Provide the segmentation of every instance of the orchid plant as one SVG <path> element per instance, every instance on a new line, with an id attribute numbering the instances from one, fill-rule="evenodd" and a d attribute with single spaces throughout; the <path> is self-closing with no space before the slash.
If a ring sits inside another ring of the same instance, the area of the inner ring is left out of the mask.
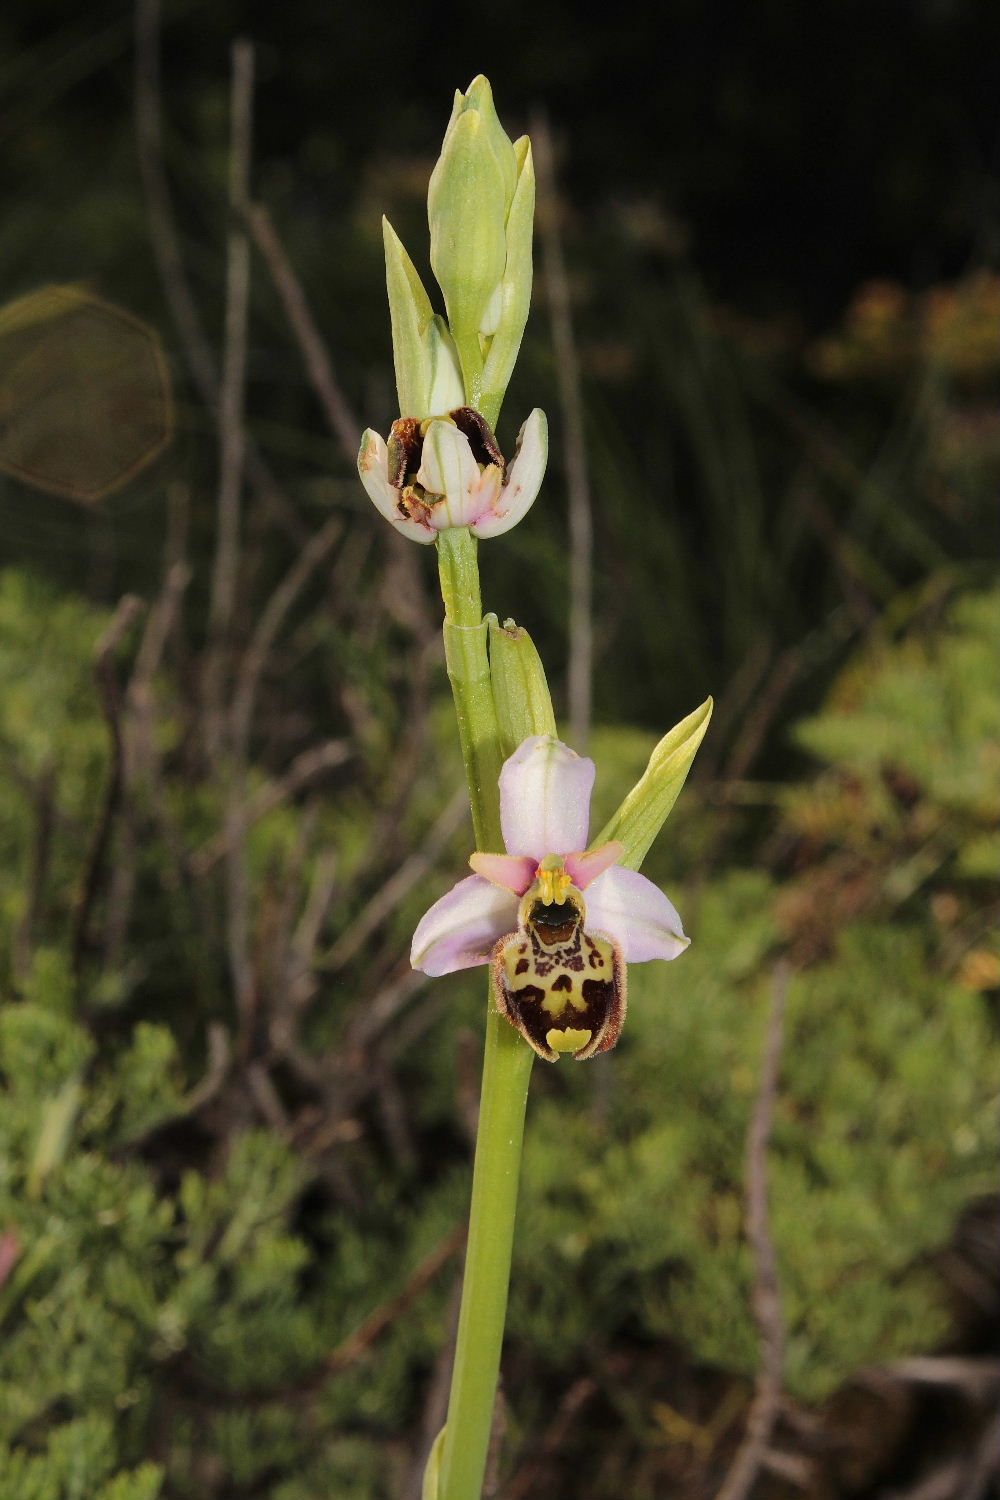
<path id="1" fill-rule="evenodd" d="M 689 943 L 673 904 L 638 868 L 679 793 L 712 713 L 709 699 L 660 740 L 641 779 L 596 838 L 590 839 L 589 816 L 596 766 L 559 740 L 544 671 L 528 632 L 482 613 L 477 558 L 478 540 L 501 535 L 523 520 L 541 488 L 547 456 L 546 417 L 536 408 L 523 423 L 511 463 L 506 464 L 493 432 L 523 334 L 530 301 L 534 177 L 528 137 L 511 143 L 496 114 L 488 81 L 480 76 L 458 94 L 428 193 L 431 261 L 448 316 L 437 315 L 409 256 L 387 221 L 384 239 L 400 415 L 386 440 L 366 430 L 357 462 L 362 483 L 377 509 L 402 535 L 437 548 L 444 609 L 444 641 L 476 837 L 472 871 L 429 908 L 413 933 L 412 966 L 436 977 L 478 965 L 490 966 L 484 1065 L 463 1291 L 447 1420 L 431 1451 L 424 1478 L 423 1500 L 472 1500 L 481 1495 L 493 1415 L 507 1298 L 526 1098 L 533 1058 L 586 1060 L 616 1045 L 626 1016 L 627 964 L 679 957 Z"/>

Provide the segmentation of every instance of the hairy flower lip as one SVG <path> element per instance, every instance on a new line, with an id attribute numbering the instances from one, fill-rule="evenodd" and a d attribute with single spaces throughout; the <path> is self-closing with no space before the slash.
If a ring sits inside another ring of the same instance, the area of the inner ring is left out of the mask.
<path id="1" fill-rule="evenodd" d="M 468 407 L 460 407 L 441 417 L 396 419 L 387 443 L 370 428 L 364 433 L 358 459 L 359 477 L 378 511 L 404 534 L 421 543 L 434 542 L 437 532 L 448 527 L 468 526 L 478 538 L 500 535 L 518 522 L 532 505 L 542 482 L 547 455 L 547 432 L 544 413 L 534 408 L 519 432 L 514 457 L 507 466 L 492 431 L 479 413 Z"/>
<path id="2" fill-rule="evenodd" d="M 554 900 L 562 877 L 583 913 L 583 931 L 611 943 L 625 963 L 675 958 L 689 945 L 678 914 L 666 896 L 644 876 L 617 863 L 623 847 L 613 842 L 595 850 L 586 850 L 594 764 L 552 736 L 529 736 L 505 763 L 500 777 L 501 821 L 507 854 L 478 853 L 472 856 L 473 875 L 463 878 L 425 913 L 414 934 L 410 963 L 434 977 L 487 963 L 519 929 L 519 906 L 537 883 L 543 900 Z"/>

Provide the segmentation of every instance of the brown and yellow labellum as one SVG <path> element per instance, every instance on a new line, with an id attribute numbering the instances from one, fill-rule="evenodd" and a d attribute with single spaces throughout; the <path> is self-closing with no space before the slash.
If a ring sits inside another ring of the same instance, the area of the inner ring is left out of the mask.
<path id="1" fill-rule="evenodd" d="M 540 1057 L 553 1062 L 567 1051 L 580 1061 L 613 1047 L 618 1039 L 626 1013 L 626 970 L 618 945 L 604 935 L 586 932 L 584 898 L 564 879 L 557 894 L 563 899 L 543 899 L 554 894 L 551 885 L 536 882 L 521 902 L 518 931 L 497 944 L 492 961 L 498 1007 Z"/>

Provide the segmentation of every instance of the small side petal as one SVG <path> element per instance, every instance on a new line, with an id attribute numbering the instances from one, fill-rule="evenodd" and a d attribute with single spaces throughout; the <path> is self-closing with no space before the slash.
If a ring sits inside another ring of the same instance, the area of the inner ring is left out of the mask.
<path id="1" fill-rule="evenodd" d="M 505 533 L 520 521 L 530 508 L 538 493 L 544 475 L 547 459 L 547 425 L 544 412 L 536 408 L 531 413 L 519 432 L 514 458 L 509 466 L 507 481 L 490 507 L 471 528 L 479 538 L 489 538 Z"/>
<path id="2" fill-rule="evenodd" d="M 432 906 L 419 923 L 414 934 L 411 950 L 411 965 L 429 975 L 436 976 L 487 963 L 496 942 L 516 929 L 518 900 L 512 893 L 474 874 L 462 880 Z"/>
<path id="3" fill-rule="evenodd" d="M 481 476 L 467 437 L 451 421 L 439 419 L 429 422 L 424 438 L 421 464 L 416 477 L 430 499 L 436 495 L 444 498 L 435 505 L 435 527 L 470 525 L 478 513 L 480 481 Z"/>
<path id="4" fill-rule="evenodd" d="M 586 853 L 571 853 L 566 856 L 565 867 L 577 889 L 583 891 L 600 875 L 612 866 L 620 861 L 625 852 L 624 845 L 617 841 L 611 841 Z"/>
<path id="5" fill-rule="evenodd" d="M 537 862 L 529 857 L 481 853 L 477 852 L 470 857 L 469 863 L 476 873 L 492 883 L 505 888 L 519 897 L 525 893 L 536 878 Z"/>
<path id="6" fill-rule="evenodd" d="M 358 473 L 366 492 L 380 514 L 401 532 L 411 539 L 424 544 L 432 543 L 436 538 L 433 530 L 408 516 L 401 508 L 401 493 L 388 480 L 388 448 L 382 437 L 369 428 L 363 435 L 358 457 Z"/>
<path id="7" fill-rule="evenodd" d="M 683 952 L 690 940 L 684 935 L 680 917 L 671 902 L 650 880 L 638 873 L 616 865 L 595 879 L 588 889 L 586 897 L 586 930 L 608 935 L 621 944 L 626 962 L 641 962 L 656 959 L 673 959 Z"/>
<path id="8" fill-rule="evenodd" d="M 537 861 L 548 855 L 560 855 L 586 847 L 588 833 L 590 799 L 595 777 L 594 761 L 578 755 L 553 736 L 535 736 L 525 740 L 505 763 L 500 776 L 501 823 L 508 854 L 527 855 Z"/>

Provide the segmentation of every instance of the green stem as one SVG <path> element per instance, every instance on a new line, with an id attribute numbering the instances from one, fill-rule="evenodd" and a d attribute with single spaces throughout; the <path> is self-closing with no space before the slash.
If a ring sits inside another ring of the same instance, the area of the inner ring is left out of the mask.
<path id="1" fill-rule="evenodd" d="M 504 850 L 500 826 L 498 780 L 502 761 L 487 649 L 488 626 L 482 615 L 477 556 L 477 541 L 465 527 L 441 531 L 438 544 L 440 580 L 445 609 L 444 638 L 446 662 L 454 696 L 462 753 L 469 787 L 473 824 L 478 850 L 498 853 Z"/>
<path id="2" fill-rule="evenodd" d="M 507 1301 L 527 1091 L 534 1053 L 496 1011 L 491 984 L 464 1281 L 450 1397 L 435 1500 L 477 1500 L 481 1494 L 491 1434 Z M 478 849 L 499 852 L 503 847 L 499 813 L 500 741 L 487 656 L 487 624 L 482 620 L 476 541 L 466 529 L 443 530 L 439 539 L 439 566 L 444 603 L 446 659 L 454 696 Z"/>
<path id="3" fill-rule="evenodd" d="M 481 1494 L 490 1441 L 507 1304 L 526 1102 L 534 1053 L 496 1009 L 492 1000 L 488 1011 L 481 1096 L 463 1290 L 437 1500 L 477 1500 Z"/>

